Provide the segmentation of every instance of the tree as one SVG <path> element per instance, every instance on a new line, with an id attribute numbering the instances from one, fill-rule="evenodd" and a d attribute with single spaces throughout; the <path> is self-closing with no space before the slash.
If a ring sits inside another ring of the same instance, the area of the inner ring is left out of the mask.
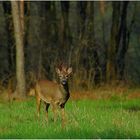
<path id="1" fill-rule="evenodd" d="M 17 92 L 18 96 L 20 96 L 24 97 L 25 95 L 26 90 L 25 89 L 25 79 L 24 64 L 24 48 L 23 35 L 22 28 L 20 20 L 20 16 L 18 4 L 18 1 L 11 1 L 12 11 L 13 23 L 14 27 L 14 31 L 16 46 L 16 77 L 17 81 L 16 94 Z"/>
<path id="2" fill-rule="evenodd" d="M 83 1 L 78 1 L 77 4 L 78 18 L 77 25 L 79 37 L 79 42 L 84 38 L 85 30 L 86 24 L 85 26 L 86 22 L 86 16 L 87 2 Z"/>
<path id="3" fill-rule="evenodd" d="M 127 19 L 127 9 L 129 2 L 127 1 L 122 3 L 123 4 L 122 7 L 121 17 L 120 26 L 118 38 L 119 42 L 118 40 L 118 46 L 120 46 L 120 50 L 118 59 L 117 64 L 117 75 L 119 80 L 123 80 L 124 79 L 124 75 L 125 61 L 125 55 L 127 51 L 128 47 L 128 34 Z M 122 42 L 123 43 L 119 44 L 121 39 Z"/>
<path id="4" fill-rule="evenodd" d="M 23 36 L 23 41 L 24 39 L 24 0 L 20 0 L 19 6 L 20 8 L 19 7 L 20 19 L 21 25 L 21 29 Z"/>
<path id="5" fill-rule="evenodd" d="M 107 80 L 108 82 L 113 81 L 115 81 L 117 79 L 116 66 L 116 53 L 118 49 L 118 43 L 119 45 L 118 40 L 119 25 L 120 21 L 120 2 L 112 2 L 113 13 L 112 16 L 112 25 L 111 30 L 110 45 L 108 47 L 107 63 L 107 72 L 106 77 L 107 75 Z"/>
<path id="6" fill-rule="evenodd" d="M 107 43 L 105 35 L 106 35 L 105 28 L 105 11 L 106 13 L 105 9 L 106 3 L 107 2 L 100 0 L 99 5 L 100 10 L 101 20 L 102 24 L 101 22 L 102 35 L 103 53 L 102 58 L 103 56 L 103 63 L 101 69 L 102 67 L 102 72 L 101 75 L 103 76 L 101 76 L 104 83 L 106 80 L 106 70 L 107 56 Z"/>
<path id="7" fill-rule="evenodd" d="M 90 57 L 88 61 L 89 64 L 91 69 L 94 68 L 94 75 L 93 80 L 95 84 L 95 85 L 99 83 L 100 78 L 99 63 L 98 53 L 96 48 L 95 45 L 96 44 L 95 41 L 94 21 L 94 2 L 92 1 L 88 2 L 87 3 L 87 27 L 86 25 L 87 29 L 86 28 L 87 35 L 86 33 L 88 44 L 87 43 L 88 48 L 87 46 L 88 50 L 88 55 L 87 53 L 88 57 L 90 54 Z"/>
<path id="8" fill-rule="evenodd" d="M 68 56 L 68 52 L 70 51 L 68 51 L 70 48 L 70 42 L 72 41 L 70 33 L 69 20 L 69 8 L 70 6 L 69 1 L 61 1 L 61 14 L 60 23 L 61 21 L 60 26 L 59 34 L 60 32 L 59 36 L 60 46 L 62 49 L 60 52 L 61 61 L 62 59 L 63 61 L 69 58 L 65 56 Z"/>
<path id="9" fill-rule="evenodd" d="M 84 40 L 85 32 L 86 28 L 85 30 L 86 24 L 85 26 L 86 22 L 86 16 L 87 2 L 85 1 L 77 1 L 76 8 L 77 6 L 77 34 L 78 32 L 77 36 L 76 41 L 77 39 L 76 43 L 75 52 L 75 61 L 76 73 L 79 73 L 80 62 L 81 56 L 81 52 L 84 46 Z"/>
<path id="10" fill-rule="evenodd" d="M 5 1 L 1 2 L 0 6 L 2 6 L 3 11 L 0 12 L 3 13 L 4 13 L 1 19 L 4 18 L 4 28 L 2 25 L 0 26 L 4 31 L 1 30 L 2 37 L 0 38 L 1 42 L 0 44 L 1 46 L 0 48 L 4 48 L 1 50 L 0 49 L 1 55 L 1 59 L 3 63 L 3 65 L 0 61 L 0 64 L 2 64 L 1 69 L 3 72 L 1 75 L 0 73 L 0 77 L 3 86 L 8 88 L 8 94 L 12 93 L 15 89 L 16 84 L 15 83 L 15 66 L 16 68 L 15 61 L 15 52 L 13 32 L 13 24 L 11 14 L 11 5 L 10 1 Z M 5 58 L 4 59 L 6 53 L 7 57 Z M 2 23 L 2 21 L 0 21 L 1 25 Z M 7 66 L 7 70 L 6 68 Z M 1 70 L 0 72 L 1 73 Z"/>

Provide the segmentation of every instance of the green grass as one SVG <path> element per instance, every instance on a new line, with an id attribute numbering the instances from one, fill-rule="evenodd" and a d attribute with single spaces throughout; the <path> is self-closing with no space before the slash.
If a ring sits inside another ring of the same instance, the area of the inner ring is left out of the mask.
<path id="1" fill-rule="evenodd" d="M 0 103 L 0 138 L 140 138 L 140 100 L 136 99 L 135 100 L 121 101 L 100 100 L 96 101 L 92 100 L 85 100 L 73 101 L 69 100 L 65 107 L 67 119 L 66 127 L 63 130 L 61 127 L 61 121 L 60 116 L 55 124 L 52 120 L 53 114 L 49 109 L 49 121 L 48 125 L 45 121 L 45 117 L 44 104 L 42 104 L 40 120 L 37 120 L 35 113 L 36 113 L 36 109 L 35 100 L 31 98 L 31 100 L 24 102 L 13 102 L 8 104 Z"/>

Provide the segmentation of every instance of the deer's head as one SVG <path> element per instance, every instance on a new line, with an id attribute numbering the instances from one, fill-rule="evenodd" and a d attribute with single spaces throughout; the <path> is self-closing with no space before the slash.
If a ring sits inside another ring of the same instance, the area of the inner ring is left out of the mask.
<path id="1" fill-rule="evenodd" d="M 69 77 L 72 72 L 72 68 L 70 66 L 69 68 L 65 67 L 59 67 L 61 68 L 56 68 L 56 71 L 59 77 L 60 83 L 63 85 L 67 84 L 68 80 Z"/>

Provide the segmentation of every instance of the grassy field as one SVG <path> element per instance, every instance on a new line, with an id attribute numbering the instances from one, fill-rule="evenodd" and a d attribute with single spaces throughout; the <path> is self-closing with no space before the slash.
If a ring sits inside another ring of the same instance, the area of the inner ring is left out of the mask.
<path id="1" fill-rule="evenodd" d="M 61 120 L 59 115 L 57 122 L 55 124 L 52 120 L 53 114 L 49 109 L 49 121 L 48 125 L 45 121 L 45 117 L 44 104 L 42 104 L 41 113 L 41 119 L 38 121 L 35 114 L 36 110 L 35 101 L 32 97 L 30 100 L 22 102 L 17 101 L 12 103 L 0 103 L 0 138 L 140 138 L 140 100 L 138 99 L 120 101 L 108 100 L 81 100 L 73 101 L 71 100 L 66 104 L 67 122 L 66 126 L 63 130 L 61 127 Z"/>

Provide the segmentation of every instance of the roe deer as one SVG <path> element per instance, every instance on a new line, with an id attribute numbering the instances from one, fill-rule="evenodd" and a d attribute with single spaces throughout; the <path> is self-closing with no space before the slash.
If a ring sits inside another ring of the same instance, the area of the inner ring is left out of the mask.
<path id="1" fill-rule="evenodd" d="M 56 73 L 58 74 L 60 83 L 55 82 L 46 80 L 42 80 L 38 82 L 37 83 L 35 87 L 35 91 L 37 106 L 37 114 L 39 118 L 40 110 L 40 106 L 41 100 L 45 102 L 46 106 L 46 119 L 48 122 L 48 109 L 50 105 L 51 105 L 54 115 L 54 121 L 56 121 L 56 115 L 55 117 L 56 111 L 56 109 L 59 108 L 61 109 L 62 122 L 62 126 L 64 126 L 65 118 L 64 110 L 65 104 L 69 98 L 70 96 L 68 84 L 68 78 L 69 76 L 72 72 L 72 68 L 67 68 L 62 66 L 61 68 L 56 68 Z"/>

